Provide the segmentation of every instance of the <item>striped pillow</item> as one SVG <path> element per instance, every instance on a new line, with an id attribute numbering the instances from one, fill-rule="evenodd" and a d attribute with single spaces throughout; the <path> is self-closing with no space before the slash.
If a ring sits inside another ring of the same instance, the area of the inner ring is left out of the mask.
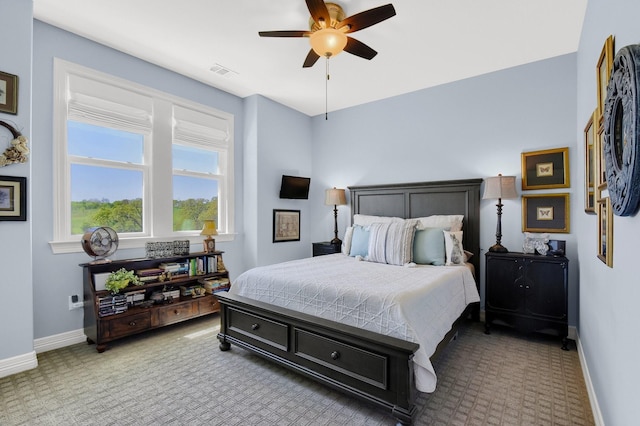
<path id="1" fill-rule="evenodd" d="M 415 220 L 405 220 L 401 222 L 381 223 L 375 223 L 370 225 L 370 231 L 368 253 L 367 260 L 372 262 L 392 264 L 402 266 L 412 261 L 412 255 L 413 243 L 417 221 Z"/>

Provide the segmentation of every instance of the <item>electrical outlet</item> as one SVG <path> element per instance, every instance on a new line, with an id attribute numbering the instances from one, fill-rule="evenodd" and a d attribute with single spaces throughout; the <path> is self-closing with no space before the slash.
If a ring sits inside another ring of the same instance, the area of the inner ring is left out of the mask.
<path id="1" fill-rule="evenodd" d="M 79 300 L 79 299 L 78 295 L 72 295 L 74 296 L 69 296 L 69 310 L 79 309 L 83 308 L 84 304 L 83 301 Z"/>

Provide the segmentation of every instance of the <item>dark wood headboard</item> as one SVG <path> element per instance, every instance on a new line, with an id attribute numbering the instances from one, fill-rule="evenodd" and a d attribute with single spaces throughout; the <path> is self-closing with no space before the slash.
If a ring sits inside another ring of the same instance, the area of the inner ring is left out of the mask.
<path id="1" fill-rule="evenodd" d="M 473 179 L 397 184 L 358 186 L 348 187 L 351 198 L 352 215 L 361 214 L 380 216 L 391 216 L 405 218 L 414 218 L 435 215 L 463 214 L 463 244 L 465 249 L 475 254 L 471 259 L 476 271 L 476 277 L 479 272 L 481 254 L 480 249 L 480 187 L 482 179 Z"/>

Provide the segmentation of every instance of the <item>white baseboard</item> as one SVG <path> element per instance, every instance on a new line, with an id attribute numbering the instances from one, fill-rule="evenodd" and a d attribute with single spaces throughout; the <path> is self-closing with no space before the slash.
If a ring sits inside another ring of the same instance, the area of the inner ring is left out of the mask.
<path id="1" fill-rule="evenodd" d="M 82 328 L 77 330 L 71 331 L 34 340 L 34 349 L 36 353 L 41 353 L 83 342 L 86 342 L 86 337 Z"/>
<path id="2" fill-rule="evenodd" d="M 585 383 L 591 406 L 595 424 L 597 426 L 605 426 L 604 420 L 597 400 L 597 396 L 591 380 L 589 371 L 588 366 L 584 357 L 583 349 L 579 337 L 576 331 L 576 345 L 578 350 L 579 358 L 583 373 Z"/>
<path id="3" fill-rule="evenodd" d="M 0 360 L 0 378 L 8 376 L 28 370 L 38 367 L 38 363 L 35 350 L 30 352 L 22 355 L 20 355 L 10 358 Z"/>

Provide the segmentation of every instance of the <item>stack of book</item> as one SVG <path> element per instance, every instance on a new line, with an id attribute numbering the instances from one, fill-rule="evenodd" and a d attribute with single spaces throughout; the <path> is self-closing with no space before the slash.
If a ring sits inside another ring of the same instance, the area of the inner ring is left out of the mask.
<path id="1" fill-rule="evenodd" d="M 124 293 L 125 296 L 127 300 L 128 306 L 137 305 L 139 301 L 140 302 L 145 300 L 145 292 L 147 292 L 143 289 L 139 289 L 141 290 L 134 290 L 127 292 Z"/>
<path id="2" fill-rule="evenodd" d="M 147 269 L 141 269 L 136 271 L 136 274 L 142 283 L 148 283 L 158 281 L 160 277 L 164 271 L 160 268 L 149 268 Z"/>
<path id="3" fill-rule="evenodd" d="M 111 295 L 102 297 L 98 297 L 98 310 L 101 317 L 117 314 L 127 311 L 127 296 L 124 294 L 119 294 L 115 295 Z"/>
<path id="4" fill-rule="evenodd" d="M 167 262 L 159 264 L 159 268 L 164 272 L 172 277 L 188 276 L 190 271 L 189 262 Z"/>
<path id="5" fill-rule="evenodd" d="M 198 281 L 204 286 L 206 294 L 211 294 L 222 291 L 227 291 L 230 287 L 230 282 L 228 278 L 206 278 Z"/>

